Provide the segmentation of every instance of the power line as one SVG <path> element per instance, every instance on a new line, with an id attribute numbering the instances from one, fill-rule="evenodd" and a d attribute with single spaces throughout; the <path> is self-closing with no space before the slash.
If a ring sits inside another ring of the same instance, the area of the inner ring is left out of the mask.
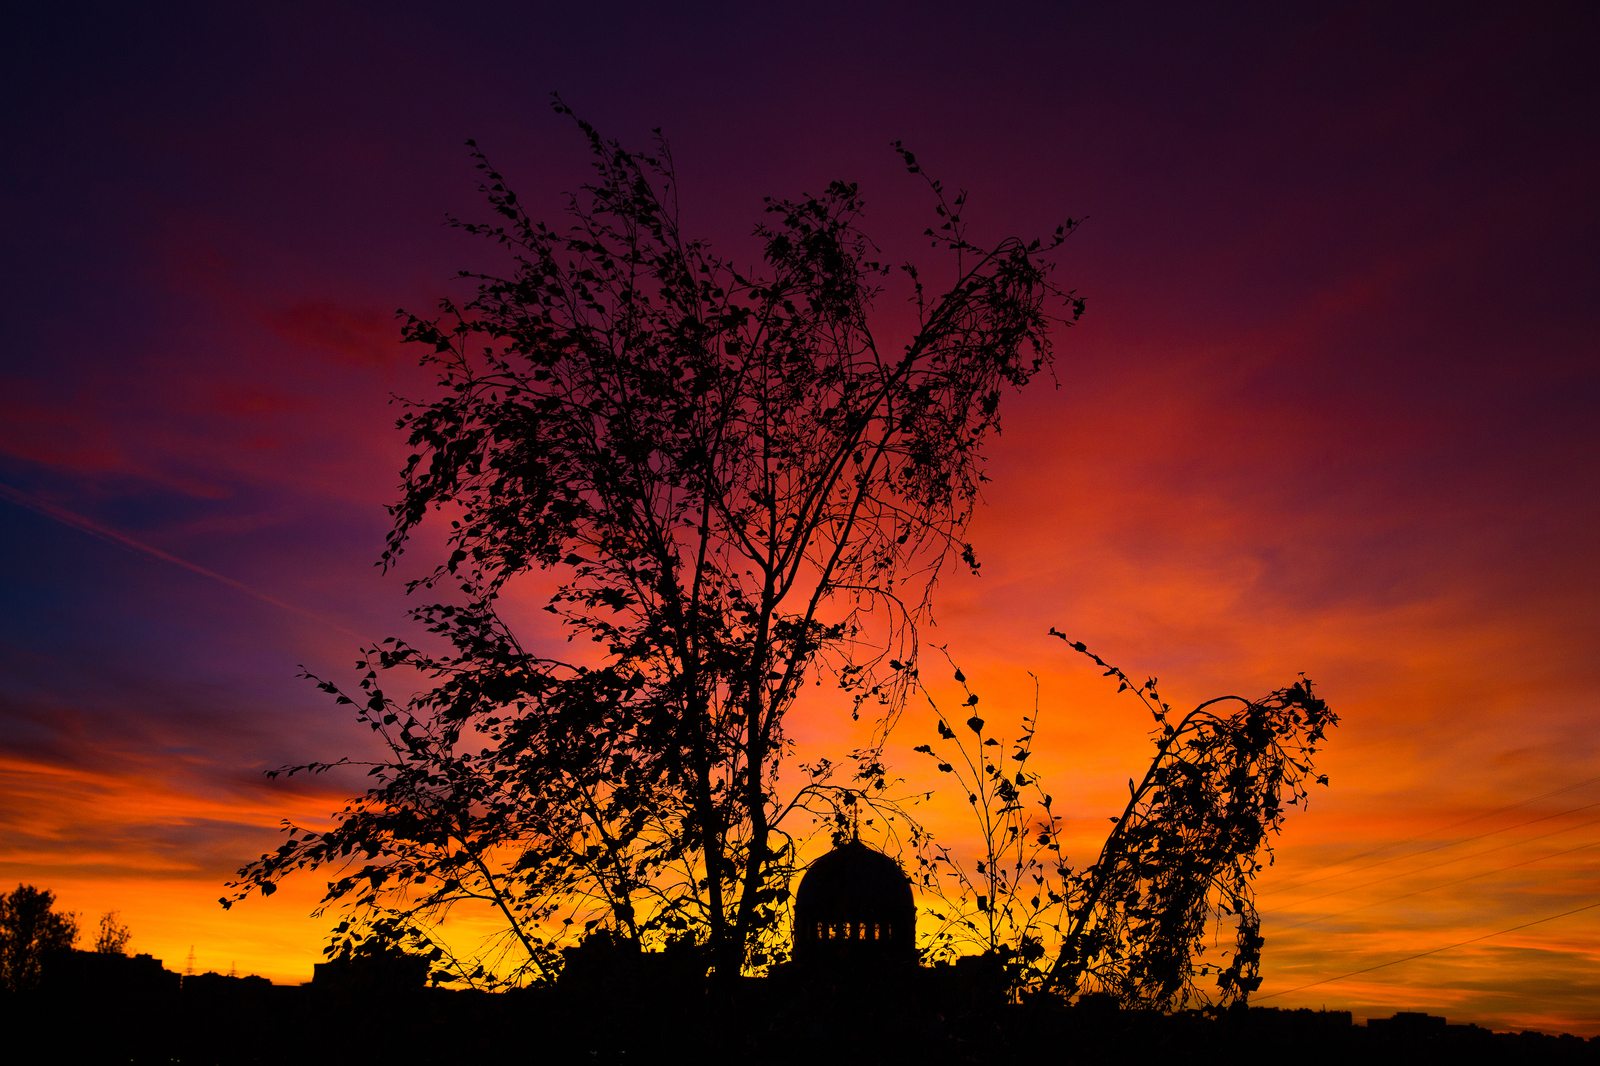
<path id="1" fill-rule="evenodd" d="M 1258 997 L 1257 999 L 1274 998 L 1396 965 L 1530 927 L 1599 907 L 1599 901 L 1572 910 L 1438 948 L 1344 974 Z"/>
<path id="2" fill-rule="evenodd" d="M 1287 926 L 1277 927 L 1279 931 L 1285 931 L 1371 907 L 1382 905 L 1429 892 L 1531 864 L 1540 861 L 1557 857 L 1596 846 L 1600 841 L 1593 841 L 1586 844 L 1473 875 L 1373 903 L 1364 904 L 1336 913 L 1308 919 Z"/>
<path id="3" fill-rule="evenodd" d="M 1335 877 L 1376 868 L 1396 861 L 1421 855 L 1466 843 L 1513 829 L 1599 806 L 1600 801 L 1570 809 L 1550 815 L 1438 845 L 1407 855 L 1398 856 L 1351 870 L 1341 870 L 1285 888 L 1279 888 L 1262 892 L 1261 895 L 1273 895 L 1296 891 L 1307 886 Z M 1582 782 L 1493 811 L 1457 822 L 1433 832 L 1439 832 L 1521 806 L 1552 795 L 1571 790 L 1600 779 L 1595 778 Z M 1433 834 L 1423 834 L 1416 837 L 1364 853 L 1370 855 L 1422 839 Z M 1358 855 L 1352 857 L 1337 865 L 1342 865 L 1362 856 Z"/>
<path id="4" fill-rule="evenodd" d="M 1531 842 L 1551 836 L 1573 831 L 1579 828 L 1583 828 L 1600 823 L 1600 819 L 1589 822 L 1514 841 L 1489 849 L 1411 870 L 1401 872 L 1358 885 L 1326 893 L 1316 897 L 1311 897 L 1297 901 L 1295 905 L 1300 905 L 1333 896 L 1350 892 L 1398 878 L 1408 876 L 1455 863 Z M 1532 821 L 1521 825 L 1533 824 Z M 1533 822 L 1549 819 L 1537 819 Z M 1586 808 L 1578 808 L 1575 810 L 1581 810 Z M 1507 829 L 1520 827 L 1514 826 Z M 1574 813 L 1571 811 L 1562 813 Z M 1592 804 L 1596 806 L 1600 804 Z"/>

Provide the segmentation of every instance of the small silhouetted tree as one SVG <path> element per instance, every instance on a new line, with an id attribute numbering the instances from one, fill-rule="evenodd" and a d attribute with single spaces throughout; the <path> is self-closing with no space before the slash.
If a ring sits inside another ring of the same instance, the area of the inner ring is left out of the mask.
<path id="1" fill-rule="evenodd" d="M 1019 738 L 1008 744 L 989 734 L 962 672 L 954 674 L 967 693 L 969 744 L 941 712 L 938 751 L 931 743 L 916 749 L 939 760 L 939 770 L 956 775 L 978 820 L 981 855 L 969 864 L 940 847 L 922 857 L 923 884 L 943 900 L 931 938 L 935 953 L 968 946 L 997 954 L 1012 993 L 1105 993 L 1125 1006 L 1164 1009 L 1212 1002 L 1197 977 L 1212 977 L 1221 1003 L 1243 1002 L 1258 986 L 1263 937 L 1254 903 L 1253 878 L 1272 858 L 1271 838 L 1281 830 L 1287 807 L 1305 805 L 1309 783 L 1328 783 L 1314 768 L 1314 756 L 1338 719 L 1305 678 L 1256 700 L 1231 695 L 1210 700 L 1179 716 L 1161 699 L 1154 676 L 1139 684 L 1076 641 L 1068 643 L 1144 704 L 1153 718 L 1155 753 L 1142 778 L 1128 781 L 1129 799 L 1093 864 L 1078 870 L 1069 865 L 1061 844 L 1061 819 L 1037 775 L 1026 769 L 1039 716 L 1024 717 Z M 1230 962 L 1203 962 L 1207 928 L 1229 917 L 1235 924 Z"/>
<path id="2" fill-rule="evenodd" d="M 0 984 L 9 991 L 24 991 L 37 987 L 41 974 L 42 960 L 47 954 L 72 948 L 79 934 L 75 913 L 54 910 L 55 896 L 48 890 L 40 890 L 32 885 L 20 885 L 10 894 L 0 894 Z"/>
<path id="3" fill-rule="evenodd" d="M 927 743 L 913 749 L 936 759 L 938 771 L 952 775 L 974 816 L 978 852 L 969 861 L 929 836 L 916 856 L 918 878 L 927 898 L 921 930 L 926 958 L 939 959 L 974 953 L 991 956 L 1011 992 L 1037 986 L 1059 907 L 1064 902 L 1059 839 L 1061 818 L 1053 810 L 1053 799 L 1024 765 L 1031 756 L 1039 718 L 1037 683 L 1033 713 L 1022 717 L 1016 738 L 1008 741 L 996 735 L 979 712 L 980 697 L 969 687 L 965 674 L 952 661 L 953 675 L 966 696 L 958 713 L 945 713 L 925 687 L 921 689 L 937 714 L 938 749 Z"/>
<path id="4" fill-rule="evenodd" d="M 131 939 L 131 931 L 127 925 L 120 923 L 118 911 L 108 911 L 100 917 L 94 949 L 97 953 L 108 954 L 124 954 Z"/>
<path id="5" fill-rule="evenodd" d="M 696 942 L 704 965 L 729 975 L 773 957 L 796 858 L 796 818 L 884 788 L 881 761 L 868 749 L 845 781 L 824 761 L 786 793 L 777 772 L 787 750 L 786 718 L 806 684 L 830 675 L 854 701 L 891 721 L 907 688 L 930 585 L 954 555 L 978 567 L 964 535 L 1004 390 L 1023 387 L 1050 362 L 1051 328 L 1082 313 L 1082 301 L 1050 285 L 1047 255 L 1066 236 L 978 245 L 966 237 L 964 199 L 931 180 L 932 245 L 947 257 L 937 282 L 909 263 L 895 273 L 858 226 L 864 205 L 855 185 L 835 181 L 820 195 L 766 202 L 759 268 L 736 267 L 681 230 L 670 154 L 635 154 L 582 124 L 598 177 L 570 200 L 566 229 L 538 223 L 475 147 L 493 222 L 455 222 L 507 253 L 509 274 L 466 274 L 477 295 L 434 316 L 406 316 L 404 333 L 439 375 L 440 396 L 415 404 L 399 422 L 413 444 L 383 564 L 393 565 L 424 521 L 445 523 L 449 554 L 412 587 L 449 593 L 412 611 L 444 652 L 390 639 L 362 654 L 360 693 L 319 682 L 383 738 L 393 757 L 369 766 L 375 784 L 320 833 L 291 827 L 285 844 L 244 869 L 227 904 L 300 868 L 336 868 L 323 903 L 352 910 L 341 936 L 398 940 L 475 982 L 496 968 L 483 959 L 453 959 L 428 923 L 464 900 L 499 911 L 517 976 L 551 977 L 567 931 L 609 931 L 625 942 Z M 567 657 L 515 630 L 498 608 L 507 586 L 539 570 L 550 574 L 546 609 L 576 645 Z M 875 298 L 898 275 L 918 317 L 911 334 L 886 343 L 870 315 Z M 412 698 L 394 698 L 384 680 L 424 677 L 430 686 Z M 914 157 L 896 145 L 910 173 L 922 173 Z"/>

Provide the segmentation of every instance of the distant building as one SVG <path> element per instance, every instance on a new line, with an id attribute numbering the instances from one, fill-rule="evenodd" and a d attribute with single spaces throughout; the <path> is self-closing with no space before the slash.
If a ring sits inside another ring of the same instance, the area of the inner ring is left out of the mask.
<path id="1" fill-rule="evenodd" d="M 53 993 L 70 994 L 115 991 L 118 995 L 147 996 L 177 995 L 182 979 L 179 974 L 165 969 L 162 961 L 146 953 L 130 957 L 120 953 L 106 953 L 77 950 L 70 950 L 49 955 L 44 961 L 43 978 L 45 990 Z"/>
<path id="2" fill-rule="evenodd" d="M 397 951 L 378 955 L 341 957 L 314 964 L 313 988 L 329 990 L 394 991 L 424 988 L 430 968 L 426 958 Z"/>
<path id="3" fill-rule="evenodd" d="M 1419 1036 L 1424 1035 L 1436 1035 L 1445 1032 L 1447 1021 L 1446 1017 L 1429 1015 L 1423 1012 L 1397 1012 L 1389 1019 L 1369 1018 L 1367 1022 L 1367 1028 L 1382 1030 L 1391 1035 Z"/>
<path id="4" fill-rule="evenodd" d="M 1341 1033 L 1349 1030 L 1353 1022 L 1352 1012 L 1346 1011 L 1313 1010 L 1302 1008 L 1249 1007 L 1247 1013 L 1248 1024 L 1255 1030 L 1310 1035 L 1321 1033 Z"/>
<path id="5" fill-rule="evenodd" d="M 182 980 L 182 988 L 186 998 L 199 997 L 210 999 L 230 999 L 242 996 L 258 996 L 266 993 L 272 986 L 268 979 L 255 975 L 241 977 L 234 975 L 225 975 L 214 972 L 185 975 Z"/>

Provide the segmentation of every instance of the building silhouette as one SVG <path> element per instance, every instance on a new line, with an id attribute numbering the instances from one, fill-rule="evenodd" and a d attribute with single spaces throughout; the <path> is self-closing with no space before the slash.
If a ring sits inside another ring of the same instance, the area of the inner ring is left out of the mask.
<path id="1" fill-rule="evenodd" d="M 916 913 L 911 884 L 897 862 L 854 837 L 816 860 L 802 877 L 796 893 L 792 957 L 797 968 L 869 970 L 917 965 Z"/>
<path id="2" fill-rule="evenodd" d="M 424 988 L 431 967 L 425 957 L 395 950 L 364 955 L 347 954 L 314 964 L 312 987 L 321 990 L 331 989 L 357 991 L 399 991 Z"/>

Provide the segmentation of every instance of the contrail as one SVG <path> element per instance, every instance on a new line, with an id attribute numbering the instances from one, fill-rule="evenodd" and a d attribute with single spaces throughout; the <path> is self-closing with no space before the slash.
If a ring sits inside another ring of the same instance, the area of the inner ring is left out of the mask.
<path id="1" fill-rule="evenodd" d="M 1574 914 L 1600 907 L 1600 903 L 1592 903 L 1578 908 L 1477 937 L 1337 976 L 1328 978 L 1282 991 L 1254 997 L 1258 1000 L 1280 996 L 1370 972 L 1439 953 L 1551 921 Z"/>
<path id="2" fill-rule="evenodd" d="M 364 639 L 358 634 L 327 618 L 268 595 L 240 582 L 146 544 L 83 516 L 38 499 L 26 493 L 0 483 L 0 496 L 11 502 L 137 554 L 178 566 L 221 583 L 261 601 L 327 625 L 358 640 Z"/>
<path id="3" fill-rule="evenodd" d="M 1310 897 L 1292 902 L 1284 906 L 1297 906 L 1336 895 L 1345 894 L 1389 880 L 1421 872 L 1506 848 L 1513 846 L 1518 843 L 1524 843 L 1543 838 L 1543 836 L 1556 835 L 1554 833 L 1528 838 L 1498 847 L 1418 868 L 1412 870 L 1390 875 L 1373 881 L 1326 893 L 1316 897 Z M 1409 855 L 1359 868 L 1345 873 L 1353 873 L 1375 868 L 1401 859 L 1412 858 L 1449 847 L 1455 846 L 1530 825 L 1600 806 L 1600 801 L 1520 823 L 1497 830 L 1456 841 L 1449 844 L 1442 845 Z M 1558 830 L 1557 833 L 1571 830 Z"/>
<path id="4" fill-rule="evenodd" d="M 1405 840 L 1390 843 L 1336 862 L 1314 868 L 1311 872 L 1320 869 L 1331 869 L 1345 865 L 1358 859 L 1381 853 L 1392 848 L 1415 842 L 1463 825 L 1532 803 L 1538 800 L 1573 790 L 1600 780 L 1599 775 L 1487 812 L 1469 817 Z M 1287 892 L 1295 892 L 1304 887 L 1335 877 L 1386 864 L 1399 859 L 1393 859 L 1352 870 L 1339 870 L 1289 886 L 1263 891 L 1261 895 L 1275 895 Z M 1502 831 L 1498 830 L 1412 853 L 1410 857 L 1472 841 Z"/>

